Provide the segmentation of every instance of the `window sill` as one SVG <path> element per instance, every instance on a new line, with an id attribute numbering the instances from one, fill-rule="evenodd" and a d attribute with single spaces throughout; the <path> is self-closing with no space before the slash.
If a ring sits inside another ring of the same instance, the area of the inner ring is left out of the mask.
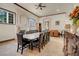
<path id="1" fill-rule="evenodd" d="M 12 24 L 4 23 L 0 23 L 1 24 L 13 25 L 17 25 L 16 24 Z"/>

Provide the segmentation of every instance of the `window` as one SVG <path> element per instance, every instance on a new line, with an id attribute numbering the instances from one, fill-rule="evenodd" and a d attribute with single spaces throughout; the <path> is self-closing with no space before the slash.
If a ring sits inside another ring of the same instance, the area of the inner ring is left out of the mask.
<path id="1" fill-rule="evenodd" d="M 13 14 L 11 13 L 9 13 L 9 24 L 13 24 Z"/>
<path id="2" fill-rule="evenodd" d="M 0 23 L 6 23 L 7 21 L 6 22 L 7 18 L 7 15 L 6 11 L 2 10 L 0 10 Z"/>
<path id="3" fill-rule="evenodd" d="M 29 18 L 29 28 L 30 30 L 34 30 L 36 26 L 36 20 L 32 18 Z"/>
<path id="4" fill-rule="evenodd" d="M 15 24 L 15 13 L 4 9 L 0 8 L 0 23 L 5 24 Z"/>
<path id="5" fill-rule="evenodd" d="M 45 29 L 48 30 L 49 28 L 49 21 L 45 21 Z"/>

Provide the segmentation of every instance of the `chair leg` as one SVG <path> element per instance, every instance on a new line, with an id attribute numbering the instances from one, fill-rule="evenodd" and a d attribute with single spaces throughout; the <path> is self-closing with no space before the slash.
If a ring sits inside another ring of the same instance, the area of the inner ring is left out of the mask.
<path id="1" fill-rule="evenodd" d="M 40 53 L 40 49 L 39 47 L 39 51 Z"/>
<path id="2" fill-rule="evenodd" d="M 17 47 L 17 53 L 19 49 L 19 43 Z"/>
<path id="3" fill-rule="evenodd" d="M 31 45 L 29 43 L 29 49 L 31 49 Z"/>
<path id="4" fill-rule="evenodd" d="M 42 42 L 41 47 L 43 50 L 43 44 Z"/>
<path id="5" fill-rule="evenodd" d="M 43 50 L 43 45 L 42 48 Z"/>
<path id="6" fill-rule="evenodd" d="M 31 40 L 31 50 L 33 50 L 33 42 Z"/>
<path id="7" fill-rule="evenodd" d="M 40 51 L 40 45 L 38 48 L 40 53 L 41 49 Z"/>
<path id="8" fill-rule="evenodd" d="M 22 45 L 21 54 L 23 54 L 23 47 Z"/>
<path id="9" fill-rule="evenodd" d="M 43 45 L 44 47 L 45 45 L 45 39 Z"/>

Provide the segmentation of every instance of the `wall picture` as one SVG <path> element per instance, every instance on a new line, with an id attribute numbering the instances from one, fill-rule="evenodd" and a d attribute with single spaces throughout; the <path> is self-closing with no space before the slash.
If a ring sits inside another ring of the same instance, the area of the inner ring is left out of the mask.
<path id="1" fill-rule="evenodd" d="M 57 21 L 56 20 L 55 25 L 59 25 L 60 23 L 61 22 Z"/>

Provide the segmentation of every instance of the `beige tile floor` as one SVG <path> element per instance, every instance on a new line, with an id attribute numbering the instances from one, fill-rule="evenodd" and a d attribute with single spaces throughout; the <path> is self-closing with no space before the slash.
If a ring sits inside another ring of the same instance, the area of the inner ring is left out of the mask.
<path id="1" fill-rule="evenodd" d="M 17 52 L 16 51 L 17 45 L 15 40 L 3 43 L 0 43 L 0 56 L 61 56 L 65 55 L 63 53 L 63 38 L 59 37 L 61 38 L 54 37 L 50 37 L 50 42 L 45 46 L 43 50 L 41 50 L 40 54 L 37 49 L 33 48 L 35 49 L 32 51 L 28 49 L 29 48 L 24 49 L 24 53 L 21 55 L 20 52 L 21 51 Z"/>

